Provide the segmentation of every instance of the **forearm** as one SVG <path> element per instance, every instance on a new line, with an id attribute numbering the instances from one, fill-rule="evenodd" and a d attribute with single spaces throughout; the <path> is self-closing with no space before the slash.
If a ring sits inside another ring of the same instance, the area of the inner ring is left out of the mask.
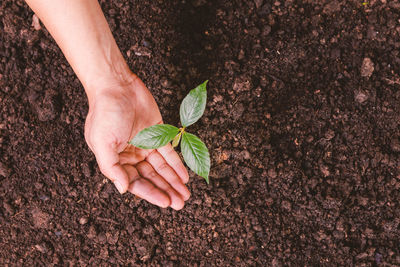
<path id="1" fill-rule="evenodd" d="M 109 27 L 97 0 L 25 0 L 28 4 L 40 18 L 59 46 L 85 88 L 89 98 L 96 93 L 96 88 L 101 85 L 103 80 L 117 79 L 121 82 L 128 82 L 130 75 L 129 69 L 113 37 Z"/>

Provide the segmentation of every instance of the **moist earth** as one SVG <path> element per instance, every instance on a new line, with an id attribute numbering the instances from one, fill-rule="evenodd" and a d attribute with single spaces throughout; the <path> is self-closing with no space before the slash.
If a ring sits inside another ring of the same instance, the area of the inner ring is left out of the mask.
<path id="1" fill-rule="evenodd" d="M 166 122 L 177 125 L 179 121 L 179 104 L 189 90 L 208 78 L 208 104 L 203 118 L 191 128 L 209 147 L 212 160 L 210 186 L 192 172 L 189 186 L 192 196 L 183 210 L 160 209 L 127 194 L 121 196 L 110 182 L 100 173 L 95 160 L 84 141 L 83 128 L 88 108 L 83 88 L 52 38 L 23 1 L 2 0 L 0 7 L 0 265 L 5 266 L 263 266 L 400 266 L 400 129 L 400 3 L 396 0 L 345 1 L 333 0 L 276 1 L 256 0 L 110 1 L 101 0 L 101 5 L 119 46 L 132 70 L 139 75 L 154 95 Z"/>

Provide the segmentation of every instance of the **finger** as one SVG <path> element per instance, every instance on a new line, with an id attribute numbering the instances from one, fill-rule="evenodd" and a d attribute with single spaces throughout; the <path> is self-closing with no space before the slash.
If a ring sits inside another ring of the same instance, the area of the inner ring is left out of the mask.
<path id="1" fill-rule="evenodd" d="M 176 210 L 178 210 L 182 209 L 184 205 L 184 201 L 181 195 L 176 191 L 172 188 L 170 184 L 164 180 L 164 178 L 159 175 L 148 162 L 144 161 L 137 164 L 136 167 L 140 175 L 145 178 L 152 182 L 153 184 L 163 191 L 169 195 L 171 201 L 170 206 L 172 208 Z"/>
<path id="2" fill-rule="evenodd" d="M 185 186 L 180 178 L 167 162 L 165 160 L 161 155 L 161 154 L 156 151 L 154 151 L 148 155 L 146 159 L 152 166 L 157 173 L 162 177 L 179 193 L 180 193 L 184 200 L 188 200 L 190 196 L 190 193 L 186 186 Z"/>
<path id="3" fill-rule="evenodd" d="M 154 184 L 140 176 L 136 168 L 130 165 L 124 165 L 124 167 L 127 172 L 129 176 L 130 181 L 130 185 L 128 189 L 131 193 L 147 201 L 152 204 L 156 205 L 163 208 L 167 208 L 171 203 L 170 199 L 167 194 L 155 186 Z"/>
<path id="4" fill-rule="evenodd" d="M 187 170 L 183 164 L 179 156 L 170 144 L 167 145 L 156 150 L 163 156 L 163 157 L 167 163 L 171 166 L 181 179 L 183 183 L 187 183 L 189 180 L 189 175 Z"/>
<path id="5" fill-rule="evenodd" d="M 120 163 L 124 165 L 124 164 L 135 165 L 140 162 L 144 160 L 146 157 L 151 151 L 152 150 L 146 150 L 134 147 L 135 146 L 129 145 L 124 151 L 119 154 L 119 157 Z"/>
<path id="6" fill-rule="evenodd" d="M 131 165 L 127 164 L 121 166 L 125 169 L 128 174 L 129 180 L 129 184 L 130 184 L 136 180 L 142 178 L 135 167 Z"/>
<path id="7" fill-rule="evenodd" d="M 110 145 L 104 144 L 99 145 L 95 148 L 94 153 L 100 169 L 102 173 L 112 181 L 113 181 L 116 187 L 121 194 L 125 193 L 128 189 L 129 183 L 129 179 L 128 175 L 126 171 L 119 162 L 119 158 L 118 154 L 114 148 Z"/>

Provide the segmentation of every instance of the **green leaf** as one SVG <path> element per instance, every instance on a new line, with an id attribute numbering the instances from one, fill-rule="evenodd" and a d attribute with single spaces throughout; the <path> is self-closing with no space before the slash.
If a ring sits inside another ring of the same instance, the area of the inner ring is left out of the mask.
<path id="1" fill-rule="evenodd" d="M 129 143 L 137 147 L 145 149 L 156 149 L 160 147 L 164 146 L 174 138 L 178 134 L 179 130 L 177 127 L 167 124 L 159 124 L 144 129 L 137 134 Z"/>
<path id="2" fill-rule="evenodd" d="M 180 107 L 180 118 L 182 126 L 185 127 L 191 125 L 200 119 L 204 112 L 206 104 L 207 95 L 206 87 L 208 80 L 203 83 L 192 90 L 189 93 L 183 100 Z"/>
<path id="3" fill-rule="evenodd" d="M 197 174 L 202 177 L 206 180 L 207 184 L 209 183 L 209 177 L 208 179 L 210 168 L 210 156 L 207 148 L 205 144 L 196 136 L 192 134 L 184 132 L 182 136 L 181 147 L 181 151 L 183 155 L 185 161 L 189 168 Z"/>
<path id="4" fill-rule="evenodd" d="M 182 132 L 179 133 L 179 134 L 175 136 L 173 140 L 172 145 L 174 148 L 178 146 L 181 138 Z"/>

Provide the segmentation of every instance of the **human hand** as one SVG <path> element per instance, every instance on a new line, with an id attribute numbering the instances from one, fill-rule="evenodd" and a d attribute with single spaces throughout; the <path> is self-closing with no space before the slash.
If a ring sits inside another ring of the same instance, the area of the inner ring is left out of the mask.
<path id="1" fill-rule="evenodd" d="M 85 131 L 85 138 L 89 146 L 94 153 L 102 173 L 114 182 L 121 194 L 128 191 L 152 203 L 162 207 L 171 207 L 175 209 L 181 209 L 190 194 L 184 183 L 188 182 L 188 174 L 179 157 L 170 145 L 156 150 L 144 150 L 129 146 L 127 142 L 142 129 L 163 122 L 157 105 L 152 96 L 140 79 L 131 73 L 115 41 L 97 0 L 78 1 L 64 0 L 54 1 L 40 0 L 26 0 L 31 7 L 45 25 L 58 44 L 85 88 L 89 101 L 89 112 L 86 120 Z M 68 12 L 64 11 L 68 6 Z"/>
<path id="2" fill-rule="evenodd" d="M 162 122 L 162 118 L 158 107 L 153 97 L 141 80 L 133 74 L 123 82 L 114 80 L 102 80 L 101 85 L 88 91 L 95 92 L 88 95 L 89 101 L 89 112 L 86 119 L 85 128 L 85 138 L 88 145 L 95 155 L 101 172 L 113 182 L 121 194 L 128 191 L 149 202 L 164 208 L 169 206 L 176 210 L 183 208 L 184 202 L 191 196 L 185 184 L 189 178 L 187 171 L 179 157 L 170 144 L 155 150 L 145 150 L 127 144 L 139 131 L 145 128 Z"/>

